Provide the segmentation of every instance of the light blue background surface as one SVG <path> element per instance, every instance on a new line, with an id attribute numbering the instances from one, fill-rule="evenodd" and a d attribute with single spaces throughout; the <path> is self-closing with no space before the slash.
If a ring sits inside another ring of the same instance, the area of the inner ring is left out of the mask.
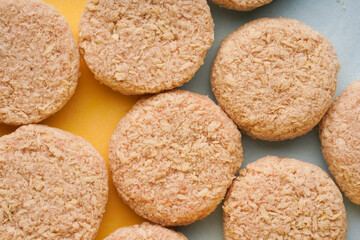
<path id="1" fill-rule="evenodd" d="M 351 82 L 360 79 L 360 0 L 344 0 L 342 4 L 336 0 L 275 0 L 271 4 L 249 12 L 239 12 L 225 9 L 209 2 L 215 23 L 215 40 L 213 46 L 208 52 L 204 64 L 190 82 L 185 84 L 182 88 L 208 96 L 214 100 L 209 80 L 211 66 L 219 47 L 220 41 L 230 33 L 249 21 L 263 17 L 284 17 L 297 19 L 307 24 L 328 37 L 335 47 L 342 65 L 338 78 L 338 84 L 336 96 Z M 258 140 L 254 140 L 243 134 L 244 162 L 241 168 L 245 168 L 247 164 L 267 155 L 274 155 L 282 157 L 290 157 L 316 164 L 328 172 L 327 166 L 321 154 L 321 148 L 316 128 L 304 136 L 292 140 L 272 143 Z M 222 225 L 222 216 L 221 205 L 216 211 L 203 220 L 198 221 L 188 226 L 176 228 L 192 240 L 223 240 Z M 344 196 L 345 207 L 347 211 L 348 227 L 348 240 L 360 240 L 360 206 L 352 203 Z"/>

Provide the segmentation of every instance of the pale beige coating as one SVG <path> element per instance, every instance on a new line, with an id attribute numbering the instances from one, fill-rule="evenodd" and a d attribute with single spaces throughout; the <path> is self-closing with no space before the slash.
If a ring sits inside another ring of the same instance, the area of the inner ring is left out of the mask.
<path id="1" fill-rule="evenodd" d="M 53 7 L 40 0 L 0 0 L 0 122 L 13 125 L 19 125 L 40 122 L 61 109 L 74 93 L 80 73 L 80 56 L 77 44 L 72 32 L 65 18 Z"/>
<path id="2" fill-rule="evenodd" d="M 212 2 L 226 8 L 241 11 L 250 11 L 263 5 L 271 3 L 274 0 L 209 0 Z"/>
<path id="3" fill-rule="evenodd" d="M 321 119 L 330 105 L 334 95 L 337 83 L 337 74 L 340 68 L 340 64 L 333 46 L 325 36 L 317 32 L 308 26 L 294 19 L 278 18 L 265 18 L 250 22 L 232 33 L 222 41 L 220 48 L 212 67 L 211 78 L 212 89 L 219 104 L 235 122 L 243 132 L 255 138 L 271 141 L 276 141 L 294 138 L 310 131 Z"/>
<path id="4" fill-rule="evenodd" d="M 155 0 L 151 1 L 119 0 L 88 0 L 81 18 L 79 28 L 80 47 L 88 66 L 98 80 L 111 88 L 124 94 L 137 94 L 154 93 L 180 86 L 191 79 L 203 62 L 207 51 L 212 44 L 214 36 L 214 26 L 209 7 L 206 0 Z"/>
<path id="5" fill-rule="evenodd" d="M 13 239 L 25 239 L 29 240 L 50 239 L 73 240 L 94 239 L 98 230 L 106 205 L 108 194 L 108 178 L 106 165 L 104 160 L 92 145 L 80 137 L 58 129 L 40 125 L 27 125 L 19 128 L 14 132 L 0 138 L 0 238 L 8 240 Z"/>
<path id="6" fill-rule="evenodd" d="M 205 217 L 214 210 L 223 198 L 234 177 L 243 160 L 242 153 L 241 134 L 230 118 L 212 101 L 208 97 L 181 90 L 176 90 L 156 95 L 148 99 L 139 101 L 119 123 L 111 138 L 109 148 L 109 162 L 113 180 L 120 196 L 137 214 L 153 222 L 163 225 L 185 225 Z"/>
<path id="7" fill-rule="evenodd" d="M 360 80 L 359 80 L 352 83 L 338 96 L 329 109 L 320 124 L 320 138 L 322 145 L 323 156 L 327 163 L 330 171 L 340 188 L 350 200 L 356 204 L 360 204 Z"/>
<path id="8" fill-rule="evenodd" d="M 187 238 L 182 234 L 173 230 L 157 225 L 144 222 L 144 223 L 127 227 L 123 227 L 119 229 L 112 233 L 107 237 L 103 240 L 187 240 Z"/>
<path id="9" fill-rule="evenodd" d="M 226 240 L 278 239 L 291 240 L 289 239 L 346 240 L 347 226 L 346 213 L 341 193 L 330 177 L 320 168 L 312 164 L 293 159 L 268 156 L 247 165 L 246 169 L 241 170 L 239 175 L 228 192 L 223 208 L 224 212 L 224 235 Z"/>

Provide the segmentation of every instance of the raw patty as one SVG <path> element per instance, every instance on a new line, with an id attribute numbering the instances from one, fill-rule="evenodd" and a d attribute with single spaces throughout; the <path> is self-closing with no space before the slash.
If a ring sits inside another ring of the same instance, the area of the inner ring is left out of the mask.
<path id="1" fill-rule="evenodd" d="M 25 239 L 30 240 L 47 239 L 72 240 L 95 239 L 106 205 L 108 194 L 108 178 L 106 165 L 104 160 L 92 145 L 81 138 L 65 131 L 41 125 L 27 125 L 19 128 L 14 132 L 0 138 L 0 233 L 1 239 Z"/>
<path id="2" fill-rule="evenodd" d="M 329 239 L 346 240 L 347 226 L 346 213 L 341 193 L 330 177 L 320 168 L 312 164 L 293 159 L 268 156 L 247 165 L 246 169 L 242 170 L 228 192 L 223 208 L 224 212 L 224 234 L 226 240 L 253 239 Z"/>
<path id="3" fill-rule="evenodd" d="M 263 5 L 268 4 L 272 2 L 272 0 L 209 0 L 212 1 L 214 3 L 226 8 L 241 11 L 250 11 Z"/>
<path id="4" fill-rule="evenodd" d="M 0 122 L 13 125 L 19 125 L 39 122 L 60 110 L 72 96 L 75 90 L 80 73 L 80 56 L 76 40 L 65 18 L 53 7 L 40 0 L 0 0 Z"/>
<path id="5" fill-rule="evenodd" d="M 160 226 L 148 223 L 144 223 L 127 227 L 123 227 L 117 230 L 111 234 L 103 240 L 187 240 L 187 238 L 182 234 L 173 230 L 168 229 Z"/>
<path id="6" fill-rule="evenodd" d="M 360 79 L 350 84 L 336 99 L 324 117 L 320 125 L 320 138 L 322 145 L 322 149 L 323 155 L 329 167 L 330 171 L 340 188 L 350 200 L 356 204 L 360 204 Z"/>
<path id="7" fill-rule="evenodd" d="M 255 138 L 271 141 L 278 141 L 298 137 L 310 131 L 321 119 L 332 102 L 337 83 L 337 76 L 340 66 L 335 50 L 328 39 L 308 26 L 294 19 L 278 18 L 263 18 L 251 22 L 239 28 L 224 39 L 212 67 L 211 78 L 212 89 L 219 104 L 235 122 L 243 132 Z"/>
<path id="8" fill-rule="evenodd" d="M 228 116 L 212 101 L 207 97 L 186 91 L 176 90 L 159 94 L 145 100 L 140 100 L 119 123 L 111 138 L 109 148 L 109 162 L 113 180 L 120 196 L 137 214 L 153 222 L 163 225 L 184 225 L 189 224 L 210 214 L 222 200 L 236 173 L 242 162 L 242 152 L 241 135 L 236 126 Z"/>
<path id="9" fill-rule="evenodd" d="M 214 26 L 209 7 L 206 0 L 155 0 L 151 1 L 119 0 L 88 0 L 80 22 L 80 45 L 82 53 L 90 69 L 98 80 L 111 88 L 124 94 L 137 94 L 154 93 L 180 86 L 191 79 L 203 62 L 206 52 L 212 44 L 214 36 Z"/>

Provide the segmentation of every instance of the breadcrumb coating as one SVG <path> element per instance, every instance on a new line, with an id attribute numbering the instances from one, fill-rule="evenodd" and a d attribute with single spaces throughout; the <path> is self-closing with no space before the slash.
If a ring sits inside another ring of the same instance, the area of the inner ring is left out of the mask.
<path id="1" fill-rule="evenodd" d="M 176 90 L 156 95 L 148 99 L 140 100 L 119 123 L 111 138 L 109 146 L 109 162 L 114 183 L 122 199 L 139 215 L 153 222 L 163 225 L 186 225 L 205 217 L 213 211 L 223 198 L 243 160 L 242 152 L 241 135 L 236 126 L 228 116 L 212 101 L 208 97 L 181 90 Z"/>
<path id="2" fill-rule="evenodd" d="M 212 1 L 214 3 L 226 8 L 241 11 L 250 11 L 263 5 L 271 3 L 274 0 L 209 0 Z"/>
<path id="3" fill-rule="evenodd" d="M 347 226 L 346 213 L 341 193 L 330 177 L 320 168 L 312 164 L 293 159 L 281 158 L 272 156 L 268 156 L 249 164 L 245 169 L 241 170 L 239 175 L 228 192 L 223 208 L 224 212 L 224 234 L 226 240 L 251 239 L 329 239 L 346 240 Z"/>
<path id="4" fill-rule="evenodd" d="M 53 7 L 40 0 L 0 0 L 0 122 L 13 125 L 19 125 L 40 122 L 61 109 L 74 93 L 80 73 L 80 55 L 76 41 L 66 19 Z"/>
<path id="5" fill-rule="evenodd" d="M 337 76 L 340 66 L 335 50 L 328 39 L 308 26 L 294 19 L 278 18 L 263 18 L 251 22 L 239 28 L 223 40 L 212 67 L 211 78 L 212 89 L 219 104 L 235 122 L 243 132 L 254 138 L 271 141 L 277 141 L 295 138 L 309 132 L 321 119 L 331 104 L 337 86 Z"/>
<path id="6" fill-rule="evenodd" d="M 81 50 L 88 66 L 98 80 L 111 88 L 124 94 L 137 94 L 154 93 L 178 87 L 190 80 L 203 63 L 207 50 L 211 47 L 214 37 L 214 26 L 209 7 L 206 0 L 154 0 L 150 1 L 140 0 L 88 0 L 81 19 L 79 29 L 79 38 Z"/>
<path id="7" fill-rule="evenodd" d="M 324 117 L 320 125 L 320 138 L 322 145 L 323 156 L 327 163 L 330 171 L 340 188 L 351 201 L 356 204 L 360 204 L 360 104 L 360 80 L 359 80 L 352 83 L 337 97 Z"/>
<path id="8" fill-rule="evenodd" d="M 103 240 L 187 240 L 187 238 L 182 234 L 173 230 L 153 224 L 145 222 L 144 223 L 127 227 L 123 227 L 117 230 L 111 234 Z"/>
<path id="9" fill-rule="evenodd" d="M 27 125 L 19 128 L 14 132 L 0 138 L 0 239 L 25 239 L 29 240 L 50 239 L 75 240 L 94 239 L 98 230 L 106 205 L 108 194 L 108 178 L 106 165 L 104 160 L 92 145 L 80 137 L 58 129 L 40 125 Z"/>

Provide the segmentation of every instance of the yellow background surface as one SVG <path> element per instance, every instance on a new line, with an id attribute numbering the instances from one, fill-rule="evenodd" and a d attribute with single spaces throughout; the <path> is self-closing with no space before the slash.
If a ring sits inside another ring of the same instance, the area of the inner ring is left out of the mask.
<path id="1" fill-rule="evenodd" d="M 41 123 L 71 132 L 82 137 L 94 145 L 94 146 L 108 162 L 108 142 L 118 122 L 129 110 L 139 97 L 128 96 L 124 96 L 99 83 L 87 67 L 82 58 L 81 67 L 81 76 L 75 94 L 62 110 Z M 109 192 L 109 199 L 101 226 L 98 234 L 96 240 L 102 239 L 118 228 L 124 226 L 131 225 L 142 222 L 142 219 L 123 203 L 117 194 L 110 178 L 109 180 L 110 185 Z M 44 0 L 59 10 L 67 19 L 73 31 L 76 38 L 78 34 L 78 24 L 81 14 L 87 0 Z M 0 124 L 0 135 L 11 133 L 17 128 Z"/>

